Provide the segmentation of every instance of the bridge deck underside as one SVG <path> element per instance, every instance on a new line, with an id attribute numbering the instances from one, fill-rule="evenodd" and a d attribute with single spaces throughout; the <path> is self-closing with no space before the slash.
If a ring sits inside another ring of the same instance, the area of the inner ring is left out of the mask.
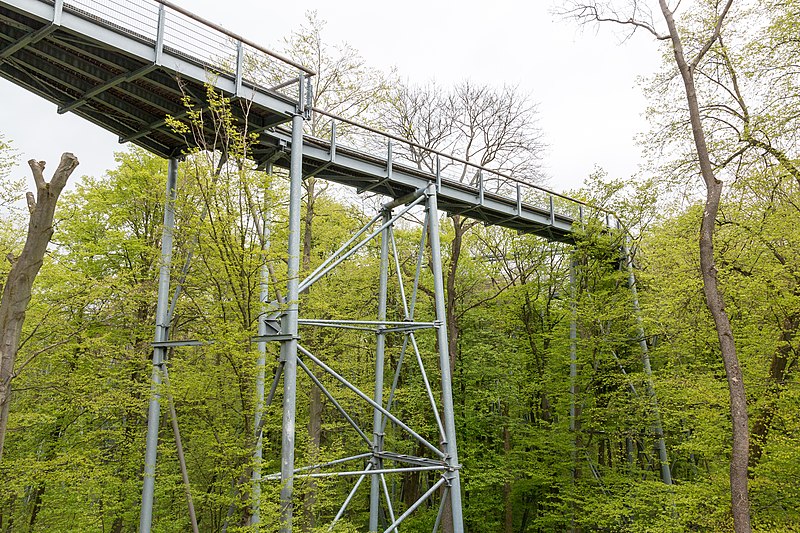
<path id="1" fill-rule="evenodd" d="M 177 157 L 193 145 L 212 146 L 213 127 L 204 138 L 176 133 L 166 120 L 167 115 L 185 121 L 188 101 L 194 110 L 206 111 L 211 107 L 206 89 L 209 84 L 234 101 L 233 110 L 247 125 L 248 131 L 260 133 L 259 141 L 252 154 L 261 165 L 267 162 L 288 168 L 291 135 L 282 125 L 289 121 L 296 105 L 290 94 L 243 81 L 241 76 L 219 69 L 182 51 L 132 29 L 119 26 L 66 2 L 58 24 L 51 23 L 57 17 L 53 3 L 39 0 L 0 0 L 0 76 L 56 104 L 61 112 L 70 111 L 119 136 L 121 142 L 132 142 L 164 157 Z M 424 187 L 437 178 L 432 173 L 342 146 L 331 147 L 331 141 L 306 137 L 303 148 L 304 174 L 396 198 Z M 534 206 L 511 194 L 494 192 L 441 177 L 439 192 L 439 207 L 446 211 L 558 241 L 572 241 L 574 212 L 569 216 L 557 214 L 552 208 Z"/>
<path id="2" fill-rule="evenodd" d="M 88 23 L 55 26 L 37 16 L 10 9 L 0 2 L 0 75 L 59 106 L 59 113 L 67 109 L 119 136 L 121 141 L 131 141 L 161 156 L 168 157 L 180 155 L 187 147 L 187 138 L 176 133 L 166 123 L 166 116 L 185 117 L 188 111 L 183 99 L 187 96 L 196 109 L 208 109 L 206 81 L 212 79 L 204 66 L 176 57 L 168 58 L 169 50 L 165 49 L 161 65 L 156 65 L 153 45 L 133 34 L 119 37 L 117 45 L 96 38 L 115 34 L 76 15 L 70 21 Z M 284 110 L 293 109 L 294 104 L 286 99 L 283 112 L 255 105 L 249 116 L 252 126 L 265 129 L 289 120 Z M 83 25 L 97 29 L 94 37 L 77 31 Z M 185 61 L 185 76 L 168 66 Z M 119 47 L 127 44 L 131 45 L 127 50 Z"/>

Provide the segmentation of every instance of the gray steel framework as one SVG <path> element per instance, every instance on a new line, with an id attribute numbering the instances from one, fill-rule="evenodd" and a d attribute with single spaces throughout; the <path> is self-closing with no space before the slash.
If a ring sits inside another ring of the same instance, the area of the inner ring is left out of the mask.
<path id="1" fill-rule="evenodd" d="M 402 522 L 441 487 L 448 488 L 442 500 L 449 499 L 455 531 L 463 532 L 460 481 L 446 328 L 438 219 L 435 184 L 431 184 L 411 195 L 384 205 L 382 211 L 357 232 L 303 281 L 290 284 L 288 299 L 318 282 L 374 239 L 380 239 L 381 250 L 377 316 L 376 320 L 339 320 L 297 319 L 286 311 L 264 317 L 264 330 L 272 332 L 252 339 L 257 342 L 276 340 L 282 343 L 280 371 L 284 374 L 284 416 L 281 472 L 262 477 L 266 480 L 280 480 L 282 492 L 283 531 L 291 531 L 292 502 L 292 479 L 299 477 L 357 477 L 354 485 L 331 524 L 331 528 L 342 518 L 365 478 L 370 477 L 370 508 L 369 531 L 378 531 L 381 506 L 390 520 L 384 531 L 395 531 Z M 322 392 L 364 443 L 365 452 L 327 463 L 294 468 L 295 396 L 298 366 Z M 373 333 L 376 338 L 374 394 L 365 392 L 308 349 L 298 343 L 300 325 L 307 327 L 327 327 L 351 329 Z M 391 412 L 396 402 L 395 394 L 407 357 L 411 352 L 424 385 L 437 431 L 433 438 L 424 436 Z M 394 235 L 394 225 L 412 210 L 424 206 L 425 214 L 410 293 L 406 289 Z M 393 473 L 439 471 L 440 477 L 431 488 L 402 514 L 397 517 L 385 477 Z M 336 392 L 322 382 L 321 375 L 325 374 L 372 407 L 373 416 L 372 436 L 368 435 L 354 415 L 348 412 L 337 399 Z M 435 331 L 441 380 L 440 403 L 430 380 L 417 339 L 425 331 Z M 418 321 L 415 315 L 420 280 L 424 263 L 431 266 L 435 306 L 434 321 Z M 402 432 L 425 448 L 430 456 L 420 457 L 397 453 L 386 449 L 384 438 L 388 424 L 393 424 Z M 386 400 L 384 400 L 385 350 L 387 335 L 402 335 L 403 341 Z M 396 278 L 397 290 L 403 309 L 401 320 L 388 320 L 386 304 L 390 271 Z M 346 462 L 366 462 L 366 467 L 342 471 L 337 469 Z M 290 219 L 290 253 L 299 247 L 299 233 L 292 232 Z M 431 250 L 428 262 L 424 260 L 427 247 Z"/>
<path id="2" fill-rule="evenodd" d="M 173 158 L 169 160 L 161 247 L 162 251 L 159 269 L 158 298 L 156 312 L 156 328 L 152 361 L 152 387 L 148 413 L 148 427 L 146 445 L 142 499 L 140 518 L 140 531 L 149 531 L 152 515 L 158 440 L 158 428 L 160 420 L 160 391 L 166 357 L 167 348 L 164 344 L 169 340 L 169 321 L 170 269 L 173 246 L 173 235 L 175 223 L 174 205 L 176 200 L 178 165 L 178 161 Z"/>
<path id="3" fill-rule="evenodd" d="M 264 398 L 263 377 L 259 388 L 259 409 L 270 402 L 279 376 L 284 377 L 281 473 L 263 477 L 254 471 L 253 492 L 259 494 L 261 479 L 279 479 L 281 484 L 282 531 L 292 531 L 293 481 L 296 477 L 359 476 L 356 482 L 330 527 L 342 517 L 366 476 L 371 477 L 370 504 L 370 531 L 377 531 L 382 501 L 390 520 L 386 532 L 397 530 L 398 526 L 441 487 L 445 487 L 436 526 L 440 523 L 445 499 L 450 501 L 454 531 L 463 532 L 460 483 L 446 327 L 439 235 L 436 183 L 430 183 L 424 188 L 385 204 L 383 210 L 304 280 L 299 281 L 301 172 L 302 164 L 302 129 L 306 111 L 303 106 L 306 99 L 301 91 L 292 121 L 294 139 L 291 145 L 288 284 L 286 301 L 279 314 L 263 315 L 259 325 L 259 336 L 253 338 L 254 342 L 278 341 L 282 344 L 280 362 L 269 398 Z M 376 320 L 339 320 L 299 319 L 299 294 L 324 277 L 378 236 L 381 240 L 379 303 Z M 368 452 L 328 463 L 296 469 L 294 465 L 297 373 L 298 366 L 310 377 L 365 442 Z M 166 373 L 166 349 L 179 345 L 197 345 L 195 341 L 179 342 L 169 341 L 169 324 L 172 316 L 170 301 L 170 270 L 178 160 L 171 157 L 167 182 L 157 312 L 156 336 L 154 341 L 152 391 L 150 404 L 140 532 L 151 531 L 161 382 Z M 375 392 L 372 398 L 299 343 L 300 324 L 307 327 L 335 327 L 374 332 L 377 338 Z M 391 412 L 404 359 L 411 350 L 414 354 L 437 425 L 438 447 Z M 394 224 L 415 207 L 424 205 L 426 211 L 410 301 L 407 297 L 393 230 Z M 386 480 L 390 473 L 440 471 L 440 479 L 400 516 L 395 515 Z M 353 416 L 348 413 L 304 361 L 309 361 L 370 405 L 373 410 L 373 436 L 368 437 Z M 441 414 L 415 337 L 426 330 L 436 332 L 441 380 Z M 430 249 L 429 264 L 433 275 L 435 314 L 433 321 L 417 321 L 414 316 L 426 244 Z M 385 450 L 383 437 L 390 422 L 426 447 L 432 457 L 416 457 Z M 404 335 L 403 346 L 387 401 L 383 402 L 384 351 L 386 335 Z M 390 247 L 404 313 L 400 320 L 387 320 L 386 303 L 390 265 Z M 370 458 L 366 468 L 354 471 L 326 470 L 330 466 Z M 172 298 L 172 306 L 180 291 L 181 278 Z M 261 423 L 259 419 L 255 435 L 260 441 Z M 258 523 L 258 507 L 253 512 L 253 523 Z M 385 466 L 386 461 L 394 464 L 390 469 Z M 262 287 L 262 297 L 269 293 Z"/>

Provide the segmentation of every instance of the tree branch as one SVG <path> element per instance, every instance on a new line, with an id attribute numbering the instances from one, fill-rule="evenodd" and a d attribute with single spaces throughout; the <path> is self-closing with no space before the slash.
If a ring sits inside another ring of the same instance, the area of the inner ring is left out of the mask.
<path id="1" fill-rule="evenodd" d="M 556 12 L 561 15 L 575 18 L 582 23 L 593 22 L 604 23 L 608 22 L 624 26 L 631 26 L 634 30 L 643 29 L 652 35 L 658 40 L 666 40 L 670 39 L 669 34 L 663 34 L 658 32 L 653 24 L 647 22 L 636 18 L 637 6 L 634 2 L 631 16 L 626 18 L 616 16 L 615 12 L 612 17 L 604 15 L 596 3 L 589 4 L 576 4 L 574 8 Z"/>
<path id="2" fill-rule="evenodd" d="M 721 30 L 724 20 L 732 5 L 733 0 L 727 0 L 726 4 L 723 9 L 722 13 L 718 16 L 714 31 L 712 35 L 695 57 L 689 64 L 690 69 L 694 71 L 702 59 L 711 48 L 715 42 L 719 39 Z"/>
<path id="3" fill-rule="evenodd" d="M 43 190 L 47 184 L 43 174 L 46 165 L 46 161 L 37 161 L 34 159 L 30 159 L 28 162 L 32 172 L 37 189 L 37 191 Z"/>

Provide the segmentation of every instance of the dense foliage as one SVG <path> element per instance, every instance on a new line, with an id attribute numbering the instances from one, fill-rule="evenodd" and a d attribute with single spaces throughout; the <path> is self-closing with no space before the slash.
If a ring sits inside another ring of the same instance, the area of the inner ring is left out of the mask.
<path id="1" fill-rule="evenodd" d="M 713 327 L 703 307 L 694 243 L 700 213 L 693 207 L 656 218 L 636 247 L 639 286 L 658 408 L 649 399 L 633 306 L 621 255 L 621 236 L 588 228 L 575 250 L 491 227 L 468 232 L 458 276 L 459 357 L 454 375 L 460 451 L 464 467 L 465 515 L 470 531 L 627 530 L 723 530 L 729 527 L 725 493 L 727 436 L 726 391 L 713 340 Z M 122 153 L 104 181 L 87 177 L 62 203 L 55 247 L 39 277 L 15 384 L 12 425 L 3 464 L 2 515 L 4 531 L 126 531 L 135 527 L 139 502 L 161 212 L 165 163 L 138 150 Z M 235 486 L 250 460 L 256 352 L 250 344 L 259 307 L 259 268 L 266 258 L 280 280 L 285 223 L 277 208 L 272 223 L 272 252 L 264 256 L 249 202 L 260 203 L 267 188 L 276 207 L 283 203 L 283 180 L 230 168 L 217 178 L 199 155 L 182 165 L 175 277 L 190 247 L 195 255 L 176 314 L 173 338 L 197 338 L 213 344 L 176 349 L 170 356 L 170 392 L 178 413 L 202 531 L 232 530 L 246 514 L 248 485 Z M 758 453 L 751 459 L 755 526 L 762 531 L 787 531 L 797 526 L 798 425 L 795 359 L 797 238 L 787 221 L 797 219 L 797 183 L 765 175 L 766 195 L 753 185 L 726 206 L 720 257 L 750 391 Z M 304 302 L 305 316 L 362 318 L 374 312 L 379 250 L 376 243 L 314 288 Z M 155 512 L 159 531 L 185 531 L 188 521 L 169 423 L 163 419 Z M 372 348 L 364 334 L 310 334 L 307 342 L 340 371 L 369 391 Z M 317 264 L 367 218 L 361 209 L 324 195 L 316 206 L 325 227 L 315 234 L 312 265 Z M 325 399 L 320 455 L 324 460 L 359 451 L 357 438 Z M 298 518 L 299 523 L 330 520 L 350 486 L 336 481 L 314 484 L 316 505 Z M 419 382 L 409 378 L 398 390 L 398 411 L 428 432 L 434 427 Z M 266 412 L 265 472 L 278 470 L 280 414 L 277 402 Z M 576 264 L 577 380 L 574 399 L 570 394 L 569 325 L 573 310 L 568 268 Z M 652 424 L 656 416 L 663 423 L 674 486 L 661 483 Z M 399 500 L 409 504 L 434 478 L 406 475 L 390 482 Z M 399 254 L 410 256 L 420 236 L 414 225 L 397 232 Z M 366 523 L 366 491 L 352 505 L 346 519 L 359 530 Z M 405 530 L 429 530 L 438 507 L 433 505 L 411 521 Z M 275 509 L 276 486 L 265 483 L 262 515 L 267 523 Z M 630 216 L 642 221 L 654 204 L 631 200 L 616 207 L 641 206 Z M 367 421 L 371 410 L 344 394 L 340 400 Z M 430 284 L 420 292 L 420 316 L 431 315 Z M 309 462 L 312 451 L 301 430 L 298 463 Z M 597 200 L 624 195 L 611 184 L 593 192 Z M 570 403 L 575 402 L 574 430 L 570 430 Z M 301 400 L 301 416 L 307 416 L 308 401 Z M 390 360 L 400 347 L 389 343 Z M 299 484 L 301 500 L 309 487 Z"/>

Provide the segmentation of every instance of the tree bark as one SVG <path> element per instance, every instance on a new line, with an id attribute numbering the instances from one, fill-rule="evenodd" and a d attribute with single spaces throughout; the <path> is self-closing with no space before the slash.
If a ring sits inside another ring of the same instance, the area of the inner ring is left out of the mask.
<path id="1" fill-rule="evenodd" d="M 738 533 L 747 533 L 751 532 L 748 487 L 748 473 L 749 437 L 747 403 L 741 368 L 738 359 L 730 320 L 725 310 L 723 297 L 719 289 L 714 254 L 714 236 L 716 219 L 719 208 L 723 184 L 715 175 L 708 152 L 694 80 L 694 71 L 702 56 L 718 38 L 723 19 L 733 1 L 728 0 L 717 22 L 714 34 L 692 62 L 687 61 L 673 15 L 665 0 L 658 0 L 661 10 L 668 27 L 675 59 L 683 82 L 688 105 L 692 132 L 701 173 L 707 191 L 700 232 L 699 247 L 701 272 L 706 303 L 714 321 L 728 383 L 732 424 L 732 447 L 730 469 L 731 497 L 734 530 Z"/>
<path id="2" fill-rule="evenodd" d="M 507 478 L 504 482 L 503 489 L 504 521 L 503 533 L 513 533 L 513 513 L 512 490 L 512 479 L 511 472 L 507 470 L 506 474 Z M 509 426 L 509 412 L 508 405 L 504 405 L 502 414 L 505 419 L 502 432 L 503 440 L 503 450 L 506 461 L 510 463 L 511 445 L 511 434 Z"/>
<path id="3" fill-rule="evenodd" d="M 460 331 L 458 325 L 456 310 L 456 300 L 458 296 L 456 286 L 457 271 L 463 244 L 463 237 L 466 231 L 464 224 L 464 219 L 458 215 L 451 215 L 454 229 L 454 235 L 451 247 L 450 261 L 448 267 L 446 281 L 446 324 L 448 336 L 448 349 L 450 360 L 451 375 L 454 375 L 455 363 L 457 358 L 459 335 Z"/>
<path id="4" fill-rule="evenodd" d="M 306 199 L 306 209 L 304 215 L 303 242 L 301 262 L 302 269 L 306 274 L 310 271 L 313 240 L 313 225 L 315 214 L 316 186 L 316 178 L 310 177 L 304 181 L 307 194 Z M 317 462 L 321 444 L 323 402 L 321 390 L 312 382 L 309 393 L 309 417 L 308 428 L 312 455 L 311 460 L 312 464 Z M 308 478 L 308 489 L 303 504 L 306 522 L 303 526 L 303 530 L 311 530 L 316 526 L 313 508 L 316 502 L 316 482 L 315 478 Z"/>
<path id="5" fill-rule="evenodd" d="M 32 160 L 28 161 L 37 189 L 35 201 L 32 193 L 28 193 L 27 197 L 30 214 L 26 241 L 20 256 L 12 261 L 12 267 L 7 277 L 0 302 L 0 460 L 1 462 L 9 414 L 11 383 L 14 377 L 13 370 L 27 307 L 30 301 L 33 283 L 43 263 L 43 259 L 53 233 L 52 224 L 57 201 L 71 174 L 78 165 L 78 159 L 71 153 L 64 153 L 50 183 L 46 182 L 43 175 L 45 162 Z"/>
<path id="6" fill-rule="evenodd" d="M 786 377 L 789 370 L 789 359 L 794 350 L 792 345 L 797 330 L 800 325 L 800 314 L 794 313 L 783 320 L 781 335 L 781 343 L 772 355 L 769 376 L 769 382 L 763 407 L 758 413 L 753 426 L 750 444 L 749 471 L 752 478 L 754 470 L 761 458 L 777 407 L 777 402 L 785 385 Z"/>

